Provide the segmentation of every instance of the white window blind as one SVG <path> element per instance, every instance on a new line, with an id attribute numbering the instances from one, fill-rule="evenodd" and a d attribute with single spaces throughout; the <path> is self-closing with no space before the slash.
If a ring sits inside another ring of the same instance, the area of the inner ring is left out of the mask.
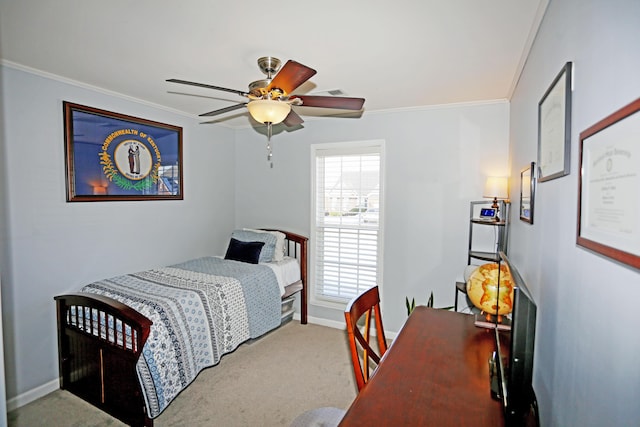
<path id="1" fill-rule="evenodd" d="M 314 149 L 314 232 L 313 246 L 314 262 L 313 298 L 317 301 L 344 303 L 375 285 L 379 285 L 381 258 L 380 250 L 381 202 L 382 187 L 381 160 L 382 149 L 381 142 L 374 144 L 332 146 Z"/>

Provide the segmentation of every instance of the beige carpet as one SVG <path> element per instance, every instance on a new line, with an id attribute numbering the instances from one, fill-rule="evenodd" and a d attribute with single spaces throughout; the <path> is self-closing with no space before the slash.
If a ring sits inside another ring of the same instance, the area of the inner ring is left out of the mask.
<path id="1" fill-rule="evenodd" d="M 301 325 L 297 320 L 291 322 L 259 339 L 240 346 L 235 352 L 225 355 L 217 366 L 204 370 L 192 384 L 178 396 L 154 422 L 156 427 L 181 426 L 204 426 L 215 427 L 256 426 L 272 427 L 289 426 L 295 417 L 308 409 L 330 406 L 346 409 L 357 395 L 346 335 L 346 331 L 314 325 Z M 57 426 L 83 427 L 123 426 L 122 423 L 98 410 L 65 391 L 58 390 L 38 400 L 8 413 L 9 427 Z"/>

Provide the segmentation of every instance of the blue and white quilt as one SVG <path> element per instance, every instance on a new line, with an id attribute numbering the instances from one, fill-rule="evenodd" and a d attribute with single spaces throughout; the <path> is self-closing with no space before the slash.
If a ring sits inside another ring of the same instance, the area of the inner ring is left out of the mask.
<path id="1" fill-rule="evenodd" d="M 258 337 L 280 325 L 281 319 L 281 303 L 280 290 L 274 271 L 267 266 L 227 260 L 215 257 L 205 257 L 169 267 L 145 271 L 104 280 L 85 286 L 81 291 L 108 296 L 131 307 L 153 321 L 150 334 L 143 348 L 143 356 L 137 361 L 137 371 L 150 418 L 156 418 L 180 392 L 189 385 L 204 368 L 218 364 L 222 355 L 234 351 L 242 342 Z"/>

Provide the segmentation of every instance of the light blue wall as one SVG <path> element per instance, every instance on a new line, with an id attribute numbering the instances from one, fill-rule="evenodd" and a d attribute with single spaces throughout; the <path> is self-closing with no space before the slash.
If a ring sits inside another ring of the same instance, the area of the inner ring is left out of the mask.
<path id="1" fill-rule="evenodd" d="M 95 280 L 181 261 L 209 254 L 220 254 L 234 223 L 233 159 L 234 155 L 233 132 L 226 128 L 202 126 L 194 119 L 147 105 L 3 65 L 1 70 L 3 118 L 2 203 L 8 210 L 2 225 L 8 232 L 2 235 L 2 305 L 4 328 L 7 396 L 10 400 L 43 386 L 58 386 L 56 322 L 53 296 L 75 291 L 81 286 Z M 184 201 L 174 201 L 65 203 L 65 171 L 62 100 L 64 100 L 183 127 Z"/>
<path id="2" fill-rule="evenodd" d="M 8 190 L 8 182 L 4 178 L 4 174 L 0 172 L 0 289 L 2 280 L 7 250 L 4 243 L 7 242 L 7 201 L 5 197 Z M 7 426 L 7 419 L 6 390 L 4 378 L 5 366 L 4 359 L 5 361 L 4 352 L 0 353 L 0 414 L 3 414 L 0 419 L 0 427 Z M 6 158 L 4 141 L 5 135 L 0 130 L 0 159 Z M 5 129 L 3 113 L 4 109 L 3 105 L 4 99 L 0 95 L 0 129 Z M 4 337 L 0 335 L 0 348 L 4 349 Z M 2 87 L 3 73 L 0 73 L 0 87 Z M 2 320 L 0 317 L 0 334 L 2 330 Z M 0 303 L 3 297 L 0 294 Z"/>
<path id="3" fill-rule="evenodd" d="M 535 203 L 534 226 L 517 221 L 512 224 L 510 254 L 538 301 L 538 319 L 534 384 L 541 408 L 542 426 L 636 426 L 640 424 L 640 362 L 640 335 L 638 331 L 638 303 L 640 299 L 640 272 L 576 246 L 578 189 L 579 133 L 640 96 L 640 2 L 636 0 L 551 0 L 511 104 L 510 144 L 512 177 L 531 161 L 536 160 L 537 104 L 565 62 L 574 61 L 574 80 L 571 149 L 571 175 L 539 184 Z"/>
<path id="4" fill-rule="evenodd" d="M 382 290 L 383 310 L 386 330 L 397 332 L 406 319 L 405 297 L 415 298 L 417 303 L 426 304 L 430 291 L 434 292 L 436 306 L 453 305 L 455 281 L 461 279 L 467 258 L 469 201 L 481 199 L 485 178 L 489 175 L 506 175 L 508 171 L 508 133 L 509 105 L 504 100 L 470 105 L 453 105 L 403 111 L 365 114 L 361 119 L 339 118 L 306 118 L 304 129 L 276 134 L 272 139 L 274 154 L 274 169 L 266 160 L 266 137 L 254 129 L 239 131 L 237 135 L 236 178 L 236 225 L 243 227 L 255 224 L 288 227 L 310 236 L 311 224 L 310 144 L 384 139 L 386 153 L 384 254 Z M 344 325 L 343 311 L 310 305 L 309 316 L 338 325 Z"/>

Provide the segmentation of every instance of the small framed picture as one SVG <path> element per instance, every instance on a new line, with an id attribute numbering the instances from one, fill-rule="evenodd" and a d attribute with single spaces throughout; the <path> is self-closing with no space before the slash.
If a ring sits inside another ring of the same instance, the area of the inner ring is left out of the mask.
<path id="1" fill-rule="evenodd" d="M 182 128 L 175 126 L 71 103 L 64 101 L 63 105 L 64 115 L 66 167 L 67 175 L 67 202 L 100 201 L 161 200 L 183 200 L 182 159 Z"/>
<path id="2" fill-rule="evenodd" d="M 555 78 L 538 105 L 538 180 L 542 182 L 568 175 L 570 171 L 571 121 L 572 62 L 567 62 Z"/>
<path id="3" fill-rule="evenodd" d="M 535 162 L 531 162 L 531 164 L 523 169 L 522 168 L 521 175 L 520 200 L 520 219 L 525 222 L 533 225 L 534 215 L 535 194 L 536 186 L 536 173 Z"/>

